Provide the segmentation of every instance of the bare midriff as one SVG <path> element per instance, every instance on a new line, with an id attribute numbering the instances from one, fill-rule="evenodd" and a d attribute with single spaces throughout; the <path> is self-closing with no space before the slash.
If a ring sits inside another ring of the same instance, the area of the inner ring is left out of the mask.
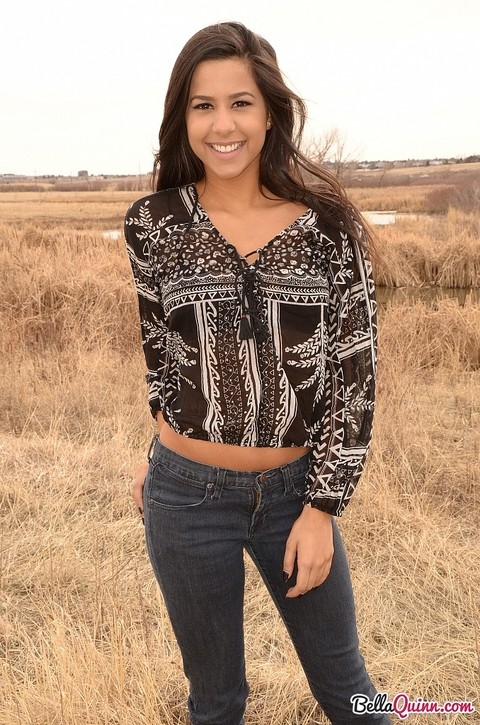
<path id="1" fill-rule="evenodd" d="M 255 471 L 269 470 L 286 464 L 306 454 L 310 449 L 306 447 L 285 447 L 275 448 L 239 446 L 188 438 L 177 433 L 163 419 L 159 413 L 157 419 L 160 432 L 159 439 L 164 446 L 187 458 L 207 465 L 234 470 Z"/>

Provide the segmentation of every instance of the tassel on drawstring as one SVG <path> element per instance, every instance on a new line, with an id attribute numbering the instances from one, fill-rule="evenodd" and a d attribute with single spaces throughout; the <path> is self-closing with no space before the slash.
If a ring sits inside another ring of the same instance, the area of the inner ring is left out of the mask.
<path id="1" fill-rule="evenodd" d="M 255 337 L 258 343 L 264 342 L 268 336 L 268 330 L 260 316 L 254 288 L 255 282 L 255 269 L 248 267 L 239 267 L 237 274 L 237 292 L 241 305 L 241 311 L 239 335 L 241 340 L 246 340 Z M 242 282 L 241 289 L 239 290 L 238 282 L 241 276 Z"/>
<path id="2" fill-rule="evenodd" d="M 255 337 L 258 343 L 263 343 L 268 337 L 268 330 L 265 324 L 261 320 L 258 316 L 252 314 L 253 322 L 253 326 Z"/>
<path id="3" fill-rule="evenodd" d="M 253 332 L 248 317 L 248 313 L 242 312 L 240 320 L 240 327 L 239 336 L 241 340 L 249 339 L 253 337 Z"/>

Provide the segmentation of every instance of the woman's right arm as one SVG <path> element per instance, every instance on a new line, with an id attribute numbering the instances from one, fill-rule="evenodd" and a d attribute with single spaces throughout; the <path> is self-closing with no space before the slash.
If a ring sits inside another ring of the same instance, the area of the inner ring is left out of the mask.
<path id="1" fill-rule="evenodd" d="M 141 516 L 143 516 L 143 491 L 144 485 L 148 471 L 149 463 L 146 461 L 138 465 L 135 471 L 133 480 L 131 486 L 131 494 Z M 160 432 L 161 428 L 164 423 L 162 412 L 158 412 L 156 416 L 158 431 Z"/>
<path id="2" fill-rule="evenodd" d="M 143 347 L 147 370 L 146 377 L 148 389 L 148 400 L 151 413 L 154 418 L 163 410 L 165 379 L 167 368 L 167 328 L 158 276 L 158 271 L 154 269 L 151 260 L 152 247 L 154 243 L 151 238 L 153 232 L 158 243 L 159 227 L 163 227 L 163 219 L 154 224 L 150 213 L 148 199 L 133 203 L 126 213 L 124 231 L 127 251 L 137 294 Z"/>
<path id="3" fill-rule="evenodd" d="M 161 411 L 163 407 L 164 377 L 166 372 L 167 354 L 166 343 L 167 329 L 160 290 L 150 260 L 151 243 L 148 236 L 148 217 L 142 208 L 142 201 L 133 203 L 126 213 L 124 231 L 127 250 L 138 298 L 142 339 L 147 371 L 148 399 L 152 416 L 156 418 L 159 432 L 164 421 Z M 148 462 L 143 462 L 136 468 L 131 488 L 131 494 L 141 515 L 143 515 L 143 488 L 148 469 Z"/>

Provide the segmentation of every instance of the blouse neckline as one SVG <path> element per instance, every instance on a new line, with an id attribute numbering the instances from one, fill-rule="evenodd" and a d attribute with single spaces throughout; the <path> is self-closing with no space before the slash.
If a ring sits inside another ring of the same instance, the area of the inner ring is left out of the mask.
<path id="1" fill-rule="evenodd" d="M 196 186 L 193 182 L 190 187 L 192 191 L 195 201 L 195 209 L 200 213 L 202 220 L 208 224 L 218 237 L 224 246 L 232 250 L 236 256 L 245 266 L 255 268 L 258 266 L 263 252 L 269 248 L 273 243 L 282 237 L 294 228 L 301 225 L 304 219 L 312 212 L 311 208 L 308 208 L 288 225 L 269 240 L 263 245 L 249 252 L 245 255 L 240 254 L 234 244 L 228 241 L 213 223 L 208 214 L 200 202 Z M 247 257 L 255 253 L 258 255 L 256 260 L 250 264 L 246 261 Z"/>

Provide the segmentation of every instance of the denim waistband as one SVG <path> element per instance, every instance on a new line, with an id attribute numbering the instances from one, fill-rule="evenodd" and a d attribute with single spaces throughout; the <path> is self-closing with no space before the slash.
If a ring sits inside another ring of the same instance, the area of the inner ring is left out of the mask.
<path id="1" fill-rule="evenodd" d="M 161 461 L 171 470 L 189 478 L 197 480 L 221 481 L 223 485 L 238 486 L 248 486 L 258 479 L 261 482 L 267 481 L 271 484 L 282 482 L 288 483 L 299 476 L 307 473 L 310 457 L 310 452 L 305 453 L 292 461 L 277 467 L 261 470 L 237 470 L 208 465 L 186 457 L 164 446 L 156 435 L 153 439 L 149 450 L 148 459 L 154 465 Z"/>

